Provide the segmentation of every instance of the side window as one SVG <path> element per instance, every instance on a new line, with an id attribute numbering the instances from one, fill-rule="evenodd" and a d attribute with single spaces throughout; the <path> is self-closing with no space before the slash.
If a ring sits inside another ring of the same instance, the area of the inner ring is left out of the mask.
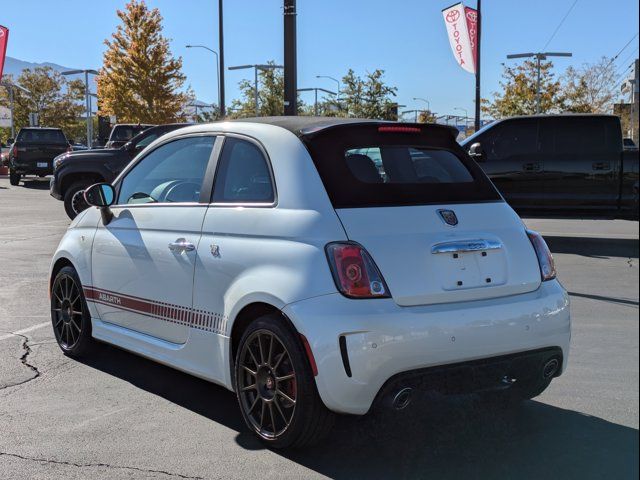
<path id="1" fill-rule="evenodd" d="M 499 124 L 488 132 L 481 142 L 488 161 L 495 160 L 505 160 L 515 156 L 537 154 L 538 146 L 538 123 L 534 120 L 519 120 Z"/>
<path id="2" fill-rule="evenodd" d="M 261 150 L 253 143 L 236 138 L 228 137 L 225 141 L 220 159 L 214 187 L 213 202 L 218 203 L 272 203 L 275 198 L 273 186 L 268 163 Z"/>
<path id="3" fill-rule="evenodd" d="M 117 204 L 165 203 L 184 202 L 198 202 L 206 169 L 212 152 L 215 137 L 204 137 L 200 136 L 180 139 L 160 146 L 144 157 L 122 180 Z"/>

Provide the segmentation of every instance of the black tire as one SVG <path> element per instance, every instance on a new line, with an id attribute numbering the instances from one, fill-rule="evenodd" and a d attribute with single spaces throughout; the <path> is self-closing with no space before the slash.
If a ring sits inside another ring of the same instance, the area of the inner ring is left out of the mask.
<path id="1" fill-rule="evenodd" d="M 78 214 L 85 210 L 88 206 L 84 200 L 83 191 L 92 183 L 85 181 L 77 181 L 67 188 L 63 198 L 65 211 L 70 219 L 74 219 Z"/>
<path id="2" fill-rule="evenodd" d="M 260 317 L 250 324 L 240 340 L 235 361 L 235 380 L 236 392 L 241 412 L 247 426 L 263 442 L 271 448 L 297 448 L 310 446 L 322 440 L 330 431 L 336 415 L 327 409 L 321 400 L 317 391 L 313 374 L 300 337 L 292 329 L 280 315 L 272 314 Z"/>
<path id="3" fill-rule="evenodd" d="M 14 186 L 18 186 L 21 178 L 21 174 L 18 173 L 13 170 L 10 170 L 9 178 L 10 184 L 10 185 Z"/>
<path id="4" fill-rule="evenodd" d="M 64 266 L 56 275 L 51 285 L 51 311 L 52 325 L 57 343 L 64 353 L 72 357 L 79 357 L 87 354 L 92 347 L 91 320 L 80 280 L 74 268 L 70 266 Z"/>

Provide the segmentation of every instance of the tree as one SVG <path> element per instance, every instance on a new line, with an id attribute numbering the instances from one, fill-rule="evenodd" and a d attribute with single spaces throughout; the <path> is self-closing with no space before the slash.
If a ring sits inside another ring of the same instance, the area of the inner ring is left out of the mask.
<path id="1" fill-rule="evenodd" d="M 29 125 L 29 113 L 38 113 L 38 122 L 40 126 L 62 128 L 68 138 L 85 138 L 84 123 L 81 118 L 85 109 L 83 104 L 84 96 L 84 83 L 80 80 L 68 80 L 58 72 L 47 66 L 23 70 L 16 83 L 31 93 L 27 93 L 19 88 L 14 88 L 14 121 L 16 130 Z M 10 108 L 9 94 L 5 88 L 0 88 L 0 105 Z M 8 75 L 5 79 L 7 83 L 13 83 L 12 77 Z"/>
<path id="2" fill-rule="evenodd" d="M 420 112 L 418 118 L 418 122 L 421 123 L 435 123 L 437 122 L 437 118 L 434 114 L 434 113 L 429 110 L 428 110 Z"/>
<path id="3" fill-rule="evenodd" d="M 526 60 L 521 64 L 514 67 L 504 66 L 503 79 L 500 83 L 503 92 L 493 92 L 493 101 L 483 100 L 482 108 L 484 113 L 494 118 L 500 118 L 517 115 L 528 115 L 536 113 L 537 69 L 536 61 Z M 540 79 L 540 113 L 557 113 L 565 110 L 565 98 L 560 80 L 556 80 L 552 69 L 554 64 L 550 61 L 541 62 Z"/>
<path id="4" fill-rule="evenodd" d="M 107 47 L 103 57 L 103 66 L 97 78 L 100 115 L 115 115 L 119 122 L 168 123 L 184 119 L 184 108 L 193 97 L 190 91 L 185 92 L 181 90 L 186 78 L 181 72 L 182 64 L 182 57 L 174 58 L 170 52 L 168 39 L 162 36 L 162 17 L 158 9 L 149 10 L 143 0 L 131 0 L 125 7 L 124 11 L 118 10 L 117 14 L 121 21 L 111 39 L 104 42 Z"/>
<path id="5" fill-rule="evenodd" d="M 386 85 L 383 81 L 384 71 L 379 69 L 366 74 L 364 79 L 356 75 L 354 71 L 350 69 L 342 80 L 343 87 L 341 93 L 340 107 L 351 117 L 393 120 L 397 120 L 397 105 L 391 98 L 396 96 L 397 88 Z"/>
<path id="6" fill-rule="evenodd" d="M 614 88 L 616 84 L 616 67 L 611 59 L 603 56 L 598 62 L 591 64 L 585 63 L 580 68 L 568 67 L 563 77 L 563 86 L 567 111 L 582 113 L 611 113 L 617 92 Z"/>

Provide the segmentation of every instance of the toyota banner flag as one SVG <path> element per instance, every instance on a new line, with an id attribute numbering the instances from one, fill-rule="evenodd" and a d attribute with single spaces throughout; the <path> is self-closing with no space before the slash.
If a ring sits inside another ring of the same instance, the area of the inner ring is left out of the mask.
<path id="1" fill-rule="evenodd" d="M 8 28 L 4 27 L 5 26 L 0 25 L 0 82 L 2 77 L 5 58 L 9 32 Z"/>
<path id="2" fill-rule="evenodd" d="M 476 73 L 477 49 L 477 10 L 464 6 L 461 2 L 446 8 L 442 12 L 454 57 L 459 65 L 465 70 L 474 74 Z"/>

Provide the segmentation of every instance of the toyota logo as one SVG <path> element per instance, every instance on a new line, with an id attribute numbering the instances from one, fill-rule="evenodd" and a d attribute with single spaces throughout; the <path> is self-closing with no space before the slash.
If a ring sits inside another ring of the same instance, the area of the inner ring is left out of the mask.
<path id="1" fill-rule="evenodd" d="M 457 10 L 453 10 L 446 14 L 446 20 L 448 23 L 452 23 L 457 22 L 460 16 L 460 12 Z"/>
<path id="2" fill-rule="evenodd" d="M 470 11 L 466 13 L 466 15 L 467 19 L 472 22 L 476 22 L 477 20 L 477 13 L 473 11 Z"/>

